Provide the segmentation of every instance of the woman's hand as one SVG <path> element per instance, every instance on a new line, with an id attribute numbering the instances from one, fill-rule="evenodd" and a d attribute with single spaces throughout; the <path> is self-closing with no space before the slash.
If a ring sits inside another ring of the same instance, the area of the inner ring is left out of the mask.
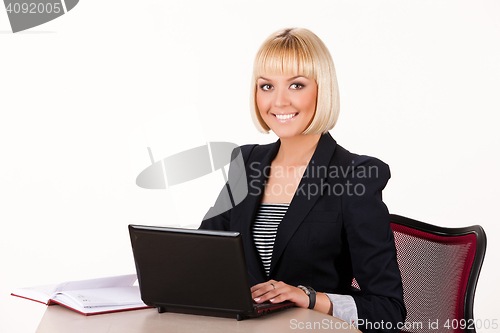
<path id="1" fill-rule="evenodd" d="M 270 280 L 269 281 L 256 285 L 251 288 L 252 298 L 257 303 L 262 303 L 266 301 L 273 303 L 279 303 L 287 300 L 295 303 L 296 306 L 304 308 L 308 308 L 309 304 L 309 298 L 302 289 L 292 286 L 280 281 Z M 332 303 L 326 294 L 318 292 L 314 309 L 315 310 L 328 314 L 332 314 Z"/>
<path id="2" fill-rule="evenodd" d="M 252 297 L 256 303 L 262 303 L 266 301 L 273 303 L 279 303 L 288 300 L 295 303 L 298 307 L 307 308 L 309 305 L 309 297 L 305 294 L 303 290 L 280 281 L 270 280 L 267 282 L 262 283 L 256 285 L 251 288 Z"/>

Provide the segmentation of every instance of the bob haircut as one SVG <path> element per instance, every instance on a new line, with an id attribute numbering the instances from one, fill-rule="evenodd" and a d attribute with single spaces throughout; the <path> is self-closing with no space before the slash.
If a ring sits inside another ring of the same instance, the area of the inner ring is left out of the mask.
<path id="1" fill-rule="evenodd" d="M 340 109 L 338 85 L 333 60 L 325 44 L 312 31 L 302 28 L 288 28 L 274 33 L 265 40 L 258 51 L 255 58 L 252 80 L 251 97 L 251 113 L 253 122 L 259 131 L 268 134 L 270 129 L 261 116 L 256 103 L 257 80 L 260 76 L 269 75 L 277 75 L 304 76 L 315 80 L 318 87 L 316 106 L 316 110 L 311 124 L 304 130 L 303 134 L 322 134 L 333 128 L 337 121 Z"/>

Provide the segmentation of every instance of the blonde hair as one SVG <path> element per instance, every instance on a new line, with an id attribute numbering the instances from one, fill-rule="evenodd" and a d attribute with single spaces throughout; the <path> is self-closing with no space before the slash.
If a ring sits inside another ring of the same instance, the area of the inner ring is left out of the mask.
<path id="1" fill-rule="evenodd" d="M 260 76 L 269 75 L 299 75 L 314 79 L 318 87 L 316 109 L 314 117 L 310 125 L 304 130 L 303 134 L 320 134 L 325 133 L 334 127 L 338 119 L 340 106 L 338 85 L 333 60 L 325 44 L 312 31 L 302 28 L 290 28 L 275 32 L 266 39 L 256 54 L 253 72 L 251 94 L 251 113 L 253 122 L 260 132 L 268 133 L 270 129 L 261 116 L 256 103 L 257 80 Z"/>

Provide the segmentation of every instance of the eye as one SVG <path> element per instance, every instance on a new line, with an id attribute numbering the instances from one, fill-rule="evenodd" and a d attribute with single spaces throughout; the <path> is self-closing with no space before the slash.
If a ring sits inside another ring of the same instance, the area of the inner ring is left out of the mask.
<path id="1" fill-rule="evenodd" d="M 298 90 L 303 88 L 304 86 L 303 84 L 299 83 L 292 83 L 290 86 L 291 90 L 292 89 Z"/>
<path id="2" fill-rule="evenodd" d="M 272 86 L 269 84 L 262 84 L 261 86 L 260 84 L 260 89 L 266 91 L 268 91 L 272 89 Z"/>

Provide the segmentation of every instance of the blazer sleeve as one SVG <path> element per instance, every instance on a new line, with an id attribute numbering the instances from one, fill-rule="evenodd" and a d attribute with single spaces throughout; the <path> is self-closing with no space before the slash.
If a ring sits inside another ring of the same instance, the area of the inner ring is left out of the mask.
<path id="1" fill-rule="evenodd" d="M 390 226 L 390 218 L 388 210 L 382 199 L 382 192 L 390 177 L 389 166 L 378 159 L 366 156 L 358 156 L 354 161 L 354 172 L 350 172 L 346 180 L 347 187 L 351 183 L 351 195 L 347 194 L 342 197 L 342 211 L 354 276 L 360 288 L 359 292 L 352 293 L 358 312 L 358 328 L 363 332 L 400 332 L 397 328 L 398 323 L 404 323 L 406 312 L 404 304 L 401 277 L 397 261 L 393 232 Z"/>

